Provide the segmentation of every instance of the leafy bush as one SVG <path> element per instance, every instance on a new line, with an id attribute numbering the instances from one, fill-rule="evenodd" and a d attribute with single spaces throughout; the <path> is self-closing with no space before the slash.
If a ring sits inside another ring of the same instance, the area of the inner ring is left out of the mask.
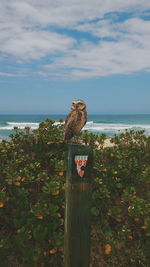
<path id="1" fill-rule="evenodd" d="M 0 146 L 0 221 L 1 227 L 0 240 L 0 261 L 3 266 L 37 266 L 41 267 L 52 266 L 63 266 L 64 210 L 65 198 L 64 194 L 65 172 L 64 160 L 66 151 L 66 146 L 63 142 L 63 126 L 55 125 L 53 121 L 49 119 L 39 125 L 40 128 L 31 132 L 29 128 L 21 131 L 15 127 L 15 134 L 11 136 L 11 141 L 1 141 Z M 143 132 L 127 131 L 119 136 L 112 137 L 113 147 L 104 147 L 104 142 L 106 138 L 104 135 L 98 136 L 86 131 L 80 135 L 80 142 L 91 145 L 94 150 L 94 162 L 92 184 L 92 206 L 91 211 L 92 215 L 91 224 L 91 258 L 92 266 L 147 266 L 150 262 L 149 256 L 150 240 L 150 137 L 145 136 Z"/>
<path id="2" fill-rule="evenodd" d="M 0 144 L 1 158 L 0 172 L 1 186 L 0 202 L 1 204 L 1 239 L 0 248 L 2 251 L 0 261 L 6 266 L 10 266 L 6 260 L 14 262 L 15 267 L 19 262 L 25 266 L 46 266 L 50 263 L 50 266 L 60 266 L 62 261 L 64 210 L 64 151 L 63 146 L 58 149 L 57 146 L 62 139 L 62 132 L 61 127 L 55 126 L 50 119 L 40 124 L 39 129 L 31 133 L 28 128 L 21 132 L 16 128 L 16 134 L 10 136 L 13 138 L 8 142 L 4 141 Z"/>
<path id="3" fill-rule="evenodd" d="M 101 266 L 97 263 L 99 262 L 105 266 L 147 266 L 150 261 L 149 251 L 150 249 L 150 137 L 146 137 L 143 131 L 133 132 L 135 131 L 127 131 L 119 136 L 112 138 L 113 147 L 108 147 L 103 150 L 97 150 L 95 154 L 95 159 L 93 189 L 93 214 L 92 231 L 94 239 L 93 240 L 93 247 L 95 258 L 95 266 Z M 107 245 L 110 245 L 109 254 L 107 250 Z"/>

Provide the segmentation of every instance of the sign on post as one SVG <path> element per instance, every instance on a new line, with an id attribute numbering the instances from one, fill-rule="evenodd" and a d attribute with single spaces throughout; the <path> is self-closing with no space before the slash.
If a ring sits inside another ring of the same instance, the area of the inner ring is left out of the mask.
<path id="1" fill-rule="evenodd" d="M 65 242 L 64 246 L 65 258 L 65 267 L 88 267 L 90 260 L 90 213 L 91 191 L 91 184 L 90 186 L 91 179 L 92 159 L 93 155 L 90 147 L 76 144 L 68 144 L 67 164 L 66 185 L 66 197 L 65 220 Z"/>

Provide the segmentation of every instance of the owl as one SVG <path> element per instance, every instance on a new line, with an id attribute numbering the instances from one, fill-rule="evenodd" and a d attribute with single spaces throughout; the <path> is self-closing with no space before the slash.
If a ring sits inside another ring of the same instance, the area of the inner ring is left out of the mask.
<path id="1" fill-rule="evenodd" d="M 85 124 L 87 120 L 86 104 L 85 104 L 83 100 L 77 99 L 79 100 L 74 100 L 72 103 L 72 107 L 71 111 L 67 117 L 65 122 L 64 139 L 66 140 L 70 139 L 75 136 L 79 134 L 80 130 L 82 129 Z"/>

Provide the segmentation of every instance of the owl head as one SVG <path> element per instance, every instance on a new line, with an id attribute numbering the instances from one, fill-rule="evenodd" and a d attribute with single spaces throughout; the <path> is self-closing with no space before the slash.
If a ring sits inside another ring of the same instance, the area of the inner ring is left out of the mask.
<path id="1" fill-rule="evenodd" d="M 72 103 L 72 110 L 82 110 L 86 109 L 86 105 L 84 101 L 79 99 L 78 100 L 74 100 Z"/>

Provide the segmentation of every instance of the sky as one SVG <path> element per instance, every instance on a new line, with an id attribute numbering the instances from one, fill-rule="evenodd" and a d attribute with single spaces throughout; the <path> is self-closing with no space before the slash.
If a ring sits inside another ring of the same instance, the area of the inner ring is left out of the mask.
<path id="1" fill-rule="evenodd" d="M 88 113 L 93 114 L 150 114 L 150 1 L 146 0 L 74 0 L 0 0 L 0 114 L 66 114 L 70 110 L 71 102 L 75 99 L 82 99 L 86 102 Z"/>

